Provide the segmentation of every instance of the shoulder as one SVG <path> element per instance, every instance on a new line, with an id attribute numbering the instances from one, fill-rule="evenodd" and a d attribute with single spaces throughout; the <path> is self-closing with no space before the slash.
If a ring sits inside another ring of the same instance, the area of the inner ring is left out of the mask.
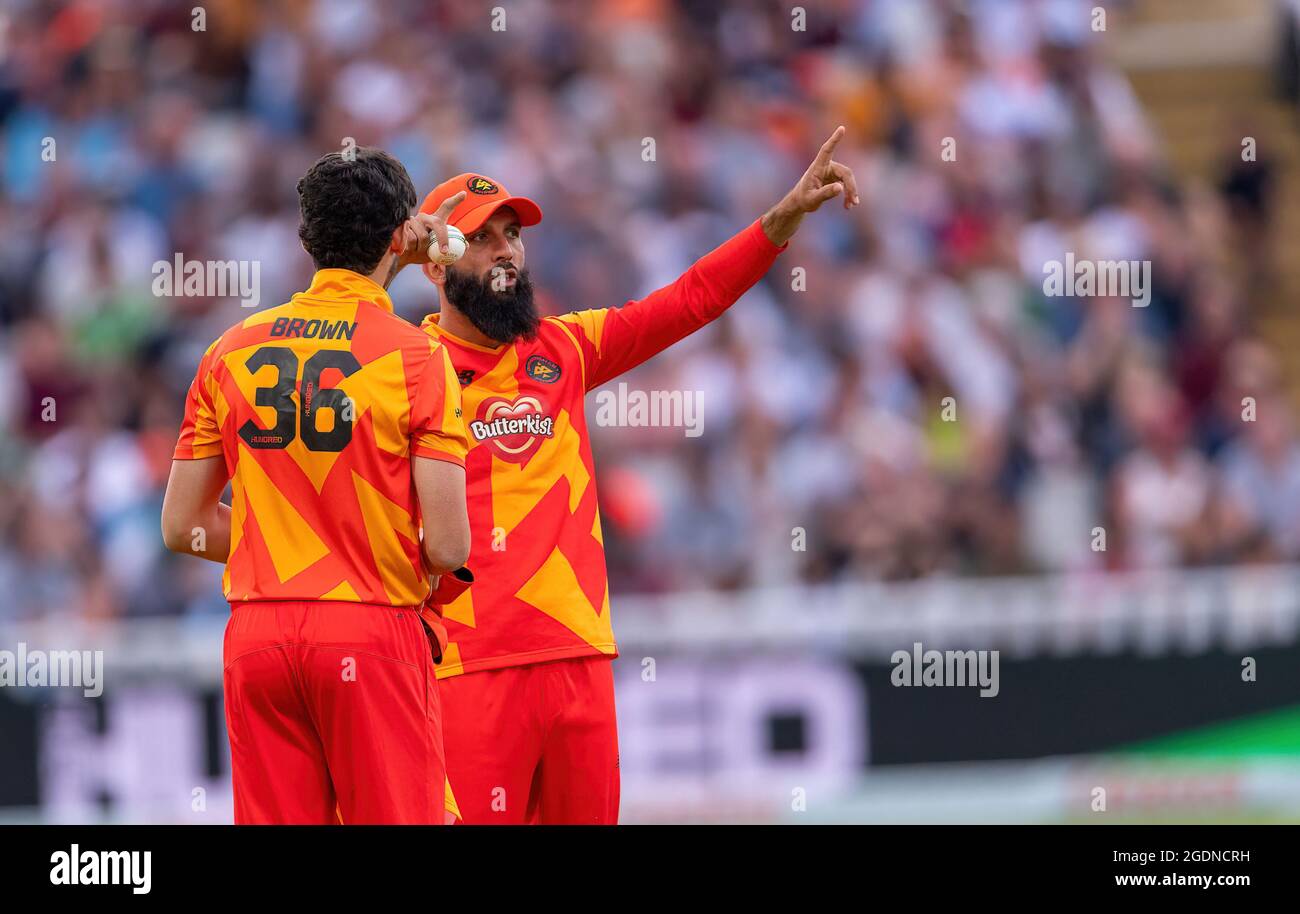
<path id="1" fill-rule="evenodd" d="M 292 304 L 288 303 L 257 312 L 229 327 L 217 340 L 213 346 L 223 351 L 240 348 L 267 336 L 275 326 L 277 321 L 291 317 L 294 313 Z"/>
<path id="2" fill-rule="evenodd" d="M 288 304 L 258 312 L 227 328 L 206 350 L 201 364 L 211 366 L 223 360 L 229 354 L 257 343 L 265 339 L 276 320 L 287 315 Z"/>
<path id="3" fill-rule="evenodd" d="M 388 309 L 368 300 L 357 301 L 356 319 L 374 327 L 379 332 L 391 334 L 396 338 L 405 342 L 425 336 L 420 329 Z"/>
<path id="4" fill-rule="evenodd" d="M 591 309 L 580 311 L 574 311 L 542 319 L 542 326 L 548 329 L 555 338 L 567 338 L 580 350 L 584 341 L 593 346 L 598 346 L 609 309 Z"/>
<path id="5" fill-rule="evenodd" d="M 426 357 L 442 347 L 441 343 L 432 335 L 401 317 L 378 305 L 367 301 L 359 303 L 357 313 L 358 323 L 364 325 L 372 339 L 381 339 L 393 349 L 399 349 L 408 355 Z"/>

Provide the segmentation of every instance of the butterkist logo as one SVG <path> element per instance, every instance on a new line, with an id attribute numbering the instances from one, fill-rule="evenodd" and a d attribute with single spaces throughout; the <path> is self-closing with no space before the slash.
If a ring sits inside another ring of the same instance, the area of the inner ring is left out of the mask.
<path id="1" fill-rule="evenodd" d="M 477 442 L 489 443 L 503 459 L 518 462 L 526 461 L 535 451 L 542 439 L 552 438 L 554 434 L 554 418 L 546 413 L 541 403 L 535 397 L 525 396 L 512 401 L 500 397 L 490 398 L 481 404 L 478 418 L 468 423 L 468 429 Z"/>
<path id="2" fill-rule="evenodd" d="M 529 414 L 519 418 L 498 418 L 488 422 L 475 420 L 469 424 L 474 437 L 479 441 L 516 435 L 540 436 L 550 438 L 553 434 L 553 417 Z"/>

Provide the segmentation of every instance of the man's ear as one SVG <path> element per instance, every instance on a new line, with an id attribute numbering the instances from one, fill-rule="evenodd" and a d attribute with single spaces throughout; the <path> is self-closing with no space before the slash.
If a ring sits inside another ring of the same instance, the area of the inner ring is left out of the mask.
<path id="1" fill-rule="evenodd" d="M 422 265 L 422 269 L 427 279 L 432 282 L 440 288 L 443 286 L 446 280 L 446 267 L 447 266 L 429 261 Z"/>
<path id="2" fill-rule="evenodd" d="M 403 222 L 394 231 L 390 240 L 390 244 L 389 251 L 400 256 L 404 251 L 406 247 L 406 237 L 407 223 Z"/>

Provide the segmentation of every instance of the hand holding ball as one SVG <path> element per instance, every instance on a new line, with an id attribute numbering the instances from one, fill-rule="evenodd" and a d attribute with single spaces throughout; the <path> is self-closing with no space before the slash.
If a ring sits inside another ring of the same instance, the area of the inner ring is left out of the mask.
<path id="1" fill-rule="evenodd" d="M 430 233 L 427 251 L 428 257 L 431 262 L 445 266 L 453 264 L 464 255 L 467 245 L 466 238 L 460 230 L 453 226 L 447 226 L 447 237 L 448 251 L 444 253 L 440 251 L 436 234 Z"/>

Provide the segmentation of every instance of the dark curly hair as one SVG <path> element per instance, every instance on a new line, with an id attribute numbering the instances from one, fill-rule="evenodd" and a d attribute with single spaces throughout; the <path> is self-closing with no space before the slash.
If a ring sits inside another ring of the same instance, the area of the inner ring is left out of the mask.
<path id="1" fill-rule="evenodd" d="M 374 271 L 385 253 L 395 229 L 410 216 L 416 204 L 416 194 L 412 180 L 403 165 L 391 155 L 375 147 L 357 147 L 352 160 L 335 151 L 318 159 L 297 184 L 300 206 L 301 222 L 298 234 L 316 269 L 341 268 L 367 275 Z"/>

